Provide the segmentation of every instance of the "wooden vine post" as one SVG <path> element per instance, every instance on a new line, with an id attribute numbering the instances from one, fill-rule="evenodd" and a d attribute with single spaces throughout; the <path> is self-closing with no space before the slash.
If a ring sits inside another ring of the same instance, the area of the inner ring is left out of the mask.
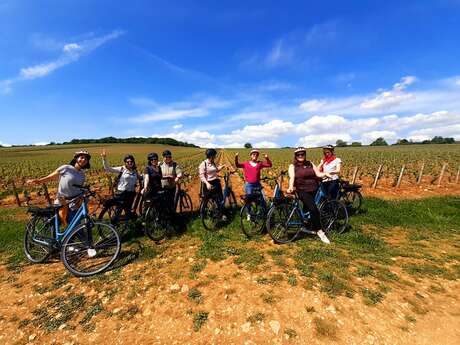
<path id="1" fill-rule="evenodd" d="M 423 176 L 423 172 L 425 167 L 425 162 L 423 162 L 418 175 L 416 183 L 418 185 L 420 184 Z"/>
<path id="2" fill-rule="evenodd" d="M 42 184 L 42 186 L 46 200 L 49 206 L 53 205 L 52 204 L 48 189 L 46 184 L 44 184 L 46 183 Z"/>
<path id="3" fill-rule="evenodd" d="M 460 176 L 460 167 L 459 165 L 458 170 L 456 175 L 455 184 L 459 184 L 458 183 Z"/>
<path id="4" fill-rule="evenodd" d="M 374 179 L 374 181 L 372 185 L 372 188 L 375 189 L 377 185 L 379 179 L 383 166 L 383 164 L 380 164 L 377 171 L 376 175 Z"/>
<path id="5" fill-rule="evenodd" d="M 113 198 L 113 183 L 112 176 L 110 175 L 108 175 L 109 189 L 109 191 Z"/>
<path id="6" fill-rule="evenodd" d="M 17 205 L 20 207 L 21 207 L 21 203 L 16 186 L 14 180 L 11 180 L 11 184 L 12 184 L 13 191 L 16 201 Z"/>
<path id="7" fill-rule="evenodd" d="M 403 163 L 396 185 L 396 188 L 400 188 L 399 187 L 401 183 L 402 179 L 405 169 L 405 165 Z"/>
<path id="8" fill-rule="evenodd" d="M 354 184 L 356 180 L 358 171 L 358 166 L 355 166 L 353 172 L 351 183 L 352 184 Z"/>
<path id="9" fill-rule="evenodd" d="M 446 163 L 444 163 L 442 167 L 438 182 L 437 186 L 440 187 L 441 185 L 442 180 L 445 173 L 445 171 L 447 167 L 448 164 Z"/>

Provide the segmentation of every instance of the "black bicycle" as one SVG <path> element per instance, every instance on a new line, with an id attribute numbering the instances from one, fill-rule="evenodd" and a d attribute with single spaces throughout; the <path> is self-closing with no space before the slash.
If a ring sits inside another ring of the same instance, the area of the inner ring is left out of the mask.
<path id="1" fill-rule="evenodd" d="M 144 200 L 143 210 L 145 210 L 143 216 L 143 228 L 146 235 L 155 242 L 159 242 L 169 234 L 173 232 L 172 215 L 168 207 L 167 193 L 163 190 L 156 192 L 154 196 Z"/>
<path id="2" fill-rule="evenodd" d="M 177 188 L 176 191 L 174 204 L 175 206 L 175 210 L 181 214 L 185 213 L 186 212 L 191 212 L 193 211 L 193 207 L 192 200 L 190 196 L 187 192 L 187 191 L 182 188 L 182 186 L 185 182 L 184 183 L 181 178 L 177 184 Z M 183 174 L 183 179 L 189 179 L 191 175 L 187 174 Z"/>
<path id="3" fill-rule="evenodd" d="M 228 220 L 228 216 L 223 213 L 224 208 L 227 207 L 233 210 L 237 205 L 236 198 L 230 183 L 230 175 L 236 173 L 233 171 L 224 173 L 224 187 L 222 195 L 218 193 L 211 191 L 207 193 L 202 192 L 201 194 L 200 215 L 203 226 L 208 230 L 215 230 Z"/>
<path id="4" fill-rule="evenodd" d="M 98 220 L 109 223 L 116 228 L 121 238 L 125 236 L 132 227 L 136 225 L 136 220 L 139 218 L 136 212 L 137 206 L 136 200 L 141 193 L 137 193 L 133 205 L 126 206 L 122 197 L 116 197 L 106 200 L 103 204 L 102 209 L 98 216 Z M 128 207 L 132 210 L 128 211 Z"/>
<path id="5" fill-rule="evenodd" d="M 338 199 L 344 203 L 346 207 L 349 214 L 351 215 L 359 213 L 361 209 L 363 201 L 363 197 L 360 191 L 362 186 L 358 184 L 352 184 L 344 180 L 340 180 L 339 184 L 339 188 Z"/>

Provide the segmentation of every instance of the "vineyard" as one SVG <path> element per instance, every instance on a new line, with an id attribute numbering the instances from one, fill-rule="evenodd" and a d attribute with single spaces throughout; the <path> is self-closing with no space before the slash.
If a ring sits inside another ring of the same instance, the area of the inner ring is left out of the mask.
<path id="1" fill-rule="evenodd" d="M 458 188 L 460 169 L 460 144 L 450 145 L 421 145 L 378 147 L 358 147 L 336 148 L 336 154 L 343 160 L 342 176 L 346 179 L 362 184 L 371 191 L 377 188 L 399 190 L 415 187 L 428 188 L 443 187 L 447 189 Z M 31 193 L 41 193 L 41 186 L 31 188 L 24 185 L 26 179 L 44 176 L 71 159 L 75 150 L 80 149 L 80 146 L 59 146 L 7 148 L 0 149 L 0 198 L 18 195 L 19 203 Z M 186 173 L 196 180 L 197 176 L 197 167 L 204 156 L 204 149 L 181 147 L 168 147 L 160 145 L 126 144 L 93 144 L 86 147 L 92 155 L 92 167 L 87 174 L 88 182 L 100 190 L 110 187 L 112 181 L 103 170 L 99 154 L 104 146 L 108 150 L 109 163 L 115 166 L 120 165 L 125 154 L 131 153 L 136 157 L 139 170 L 145 165 L 146 155 L 150 152 L 160 153 L 167 148 L 172 151 L 174 158 Z M 291 149 L 264 149 L 261 153 L 267 153 L 273 162 L 273 168 L 264 170 L 264 174 L 275 176 L 287 168 L 293 157 Z M 242 160 L 249 155 L 249 149 L 225 149 L 222 156 L 228 165 L 232 165 L 235 152 L 239 152 Z M 309 149 L 307 154 L 309 159 L 317 164 L 321 158 L 321 149 Z M 55 187 L 55 183 L 49 183 L 50 191 Z"/>

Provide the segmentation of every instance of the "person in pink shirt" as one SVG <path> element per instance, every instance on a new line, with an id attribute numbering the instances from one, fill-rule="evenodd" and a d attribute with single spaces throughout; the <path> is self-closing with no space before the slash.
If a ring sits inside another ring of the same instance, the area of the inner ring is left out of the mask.
<path id="1" fill-rule="evenodd" d="M 252 194 L 255 187 L 256 188 L 262 188 L 260 181 L 261 170 L 264 168 L 268 168 L 272 167 L 272 163 L 269 158 L 267 154 L 264 155 L 265 161 L 260 161 L 258 160 L 260 152 L 256 149 L 250 150 L 250 160 L 246 161 L 242 163 L 239 163 L 239 153 L 235 153 L 235 166 L 238 168 L 243 168 L 245 184 L 245 191 L 246 195 Z M 265 199 L 264 202 L 265 205 Z"/>

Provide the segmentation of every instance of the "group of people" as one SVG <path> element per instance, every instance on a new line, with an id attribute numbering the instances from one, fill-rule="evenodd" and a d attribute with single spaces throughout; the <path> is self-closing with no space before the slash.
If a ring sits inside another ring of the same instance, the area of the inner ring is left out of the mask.
<path id="1" fill-rule="evenodd" d="M 147 166 L 139 174 L 133 155 L 126 155 L 123 160 L 124 166 L 111 167 L 107 160 L 107 152 L 103 148 L 101 155 L 104 170 L 109 173 L 118 174 L 115 196 L 109 202 L 121 202 L 127 214 L 131 215 L 131 209 L 136 193 L 136 188 L 139 184 L 144 199 L 152 200 L 158 191 L 163 190 L 166 196 L 167 208 L 174 212 L 176 187 L 183 174 L 179 165 L 174 161 L 170 150 L 165 150 L 162 154 L 163 159 L 160 164 L 158 153 L 149 153 L 147 157 Z M 305 212 L 309 210 L 312 227 L 324 243 L 330 243 L 324 231 L 321 227 L 320 214 L 314 198 L 320 185 L 324 193 L 335 199 L 339 189 L 338 181 L 342 162 L 334 153 L 334 148 L 331 144 L 323 147 L 323 158 L 318 165 L 307 159 L 305 147 L 298 147 L 294 152 L 294 159 L 288 169 L 289 181 L 287 193 L 296 193 L 302 201 Z M 75 153 L 74 157 L 68 165 L 63 165 L 45 177 L 28 180 L 28 184 L 40 184 L 59 178 L 57 197 L 55 203 L 61 205 L 81 194 L 81 190 L 77 186 L 85 184 L 85 175 L 84 170 L 89 169 L 91 156 L 88 151 L 82 150 Z M 260 150 L 254 149 L 250 151 L 250 159 L 241 163 L 237 152 L 235 156 L 235 167 L 243 169 L 245 184 L 245 193 L 250 195 L 255 188 L 262 188 L 261 182 L 261 169 L 272 167 L 272 163 L 266 153 L 263 160 L 259 160 Z M 222 196 L 222 184 L 217 174 L 227 166 L 216 164 L 217 153 L 216 149 L 207 149 L 205 153 L 206 159 L 200 163 L 198 170 L 204 196 L 214 193 Z M 75 215 L 78 207 L 70 207 L 67 216 L 67 222 Z"/>

